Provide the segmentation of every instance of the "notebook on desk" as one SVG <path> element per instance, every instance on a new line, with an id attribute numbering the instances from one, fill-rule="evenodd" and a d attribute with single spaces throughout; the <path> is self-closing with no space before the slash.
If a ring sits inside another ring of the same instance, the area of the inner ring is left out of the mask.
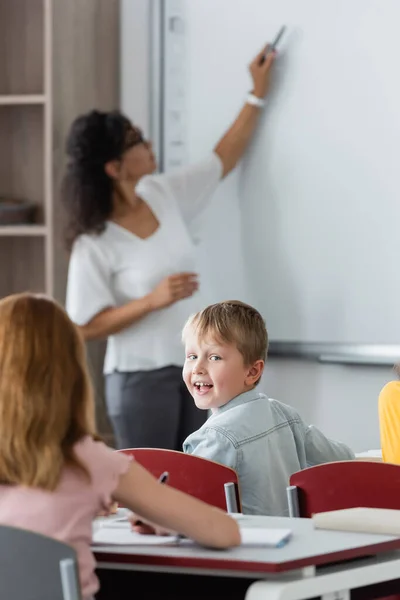
<path id="1" fill-rule="evenodd" d="M 144 535 L 132 531 L 130 523 L 123 521 L 104 524 L 93 532 L 92 542 L 96 545 L 163 545 L 194 544 L 191 540 L 172 535 L 170 536 Z M 240 527 L 242 541 L 242 545 L 250 546 L 278 548 L 286 544 L 290 538 L 292 533 L 290 529 L 280 529 L 247 527 Z"/>
<path id="2" fill-rule="evenodd" d="M 170 536 L 148 535 L 142 535 L 131 530 L 131 525 L 123 527 L 102 527 L 93 533 L 92 542 L 95 545 L 116 545 L 143 546 L 171 545 L 175 545 L 179 543 L 178 537 L 174 535 Z"/>
<path id="3" fill-rule="evenodd" d="M 322 529 L 335 530 L 351 532 L 374 533 L 386 535 L 400 535 L 400 510 L 376 508 L 357 507 L 353 508 L 317 513 L 312 516 L 312 518 L 315 528 Z"/>

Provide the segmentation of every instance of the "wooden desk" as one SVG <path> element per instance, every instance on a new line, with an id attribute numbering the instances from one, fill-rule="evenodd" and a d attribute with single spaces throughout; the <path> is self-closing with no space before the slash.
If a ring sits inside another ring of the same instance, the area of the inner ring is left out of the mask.
<path id="1" fill-rule="evenodd" d="M 314 530 L 311 520 L 267 517 L 246 517 L 246 526 L 259 527 L 290 527 L 293 531 L 293 537 L 287 545 L 279 549 L 241 547 L 225 551 L 216 551 L 195 546 L 109 547 L 94 547 L 101 579 L 106 577 L 114 579 L 117 571 L 124 572 L 124 589 L 129 583 L 129 573 L 134 574 L 137 580 L 155 584 L 157 573 L 162 574 L 162 591 L 167 592 L 168 579 L 175 578 L 175 587 L 170 597 L 175 597 L 179 589 L 187 597 L 202 597 L 206 593 L 210 598 L 210 589 L 215 591 L 215 597 L 244 597 L 245 592 L 250 600 L 270 599 L 272 591 L 278 599 L 289 586 L 290 592 L 288 599 L 293 600 L 321 595 L 330 591 L 370 585 L 396 578 L 400 572 L 400 537 Z M 304 587 L 306 595 L 301 595 Z M 164 597 L 168 597 L 168 593 L 163 593 Z M 110 587 L 115 593 L 115 586 Z"/>

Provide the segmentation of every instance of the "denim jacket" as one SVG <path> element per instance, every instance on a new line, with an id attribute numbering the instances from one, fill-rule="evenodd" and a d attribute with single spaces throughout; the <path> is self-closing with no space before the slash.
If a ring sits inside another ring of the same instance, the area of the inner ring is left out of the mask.
<path id="1" fill-rule="evenodd" d="M 261 393 L 251 390 L 236 397 L 213 413 L 202 427 L 190 435 L 184 442 L 184 452 L 210 459 L 233 468 L 238 473 L 243 514 L 286 516 L 288 512 L 286 493 L 290 475 L 304 468 L 326 462 L 355 459 L 355 455 L 345 444 L 327 439 L 316 427 L 306 425 L 296 411 L 291 407 L 268 397 Z"/>

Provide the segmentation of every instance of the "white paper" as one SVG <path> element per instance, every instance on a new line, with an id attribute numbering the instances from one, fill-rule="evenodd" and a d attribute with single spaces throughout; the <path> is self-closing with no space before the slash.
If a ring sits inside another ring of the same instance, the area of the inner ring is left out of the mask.
<path id="1" fill-rule="evenodd" d="M 257 527 L 252 528 L 248 527 L 240 527 L 240 529 L 242 540 L 242 545 L 247 546 L 255 546 L 278 547 L 286 543 L 290 538 L 292 531 L 288 529 L 259 528 Z"/>
<path id="2" fill-rule="evenodd" d="M 286 542 L 290 539 L 292 532 L 290 529 L 281 529 L 261 528 L 257 527 L 253 528 L 240 526 L 240 530 L 242 541 L 242 546 L 253 547 L 266 547 L 277 548 L 286 544 Z M 180 540 L 180 544 L 185 545 L 189 545 L 193 544 L 193 541 L 185 538 Z"/>
<path id="3" fill-rule="evenodd" d="M 142 535 L 132 531 L 131 524 L 126 521 L 103 521 L 101 525 L 96 527 L 93 532 L 92 540 L 93 544 L 114 545 L 166 545 L 182 543 L 190 545 L 194 542 L 189 539 L 179 539 L 175 536 Z M 278 547 L 286 543 L 290 537 L 292 533 L 290 529 L 279 529 L 239 526 L 242 540 L 242 546 Z"/>
<path id="4" fill-rule="evenodd" d="M 124 524 L 126 527 L 121 527 L 122 523 L 119 523 L 118 526 L 113 527 L 109 526 L 101 526 L 93 533 L 92 540 L 92 544 L 111 545 L 160 545 L 177 544 L 177 536 L 143 535 L 132 531 L 130 524 Z"/>
<path id="5" fill-rule="evenodd" d="M 102 527 L 105 523 L 109 523 L 117 521 L 127 521 L 130 514 L 132 514 L 130 510 L 125 508 L 118 508 L 116 512 L 105 516 L 100 516 L 96 518 L 93 523 L 96 527 L 101 525 Z"/>

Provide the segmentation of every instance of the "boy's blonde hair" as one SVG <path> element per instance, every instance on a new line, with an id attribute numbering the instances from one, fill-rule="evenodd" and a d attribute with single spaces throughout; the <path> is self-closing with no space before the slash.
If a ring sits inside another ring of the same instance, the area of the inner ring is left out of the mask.
<path id="1" fill-rule="evenodd" d="M 87 369 L 84 344 L 78 330 L 61 307 L 47 297 L 28 294 L 17 294 L 0 300 L 0 483 L 23 485 L 53 491 L 59 482 L 63 467 L 68 465 L 81 471 L 84 476 L 89 477 L 86 467 L 79 462 L 73 451 L 75 443 L 87 435 L 95 436 L 95 419 L 93 393 Z"/>
<path id="2" fill-rule="evenodd" d="M 210 336 L 214 337 L 222 343 L 235 344 L 242 356 L 246 366 L 250 365 L 259 360 L 266 360 L 268 345 L 268 336 L 265 323 L 260 313 L 253 307 L 240 301 L 233 300 L 217 303 L 209 306 L 189 318 L 184 327 L 182 337 L 184 342 L 188 328 L 193 328 L 199 339 L 203 340 Z"/>

